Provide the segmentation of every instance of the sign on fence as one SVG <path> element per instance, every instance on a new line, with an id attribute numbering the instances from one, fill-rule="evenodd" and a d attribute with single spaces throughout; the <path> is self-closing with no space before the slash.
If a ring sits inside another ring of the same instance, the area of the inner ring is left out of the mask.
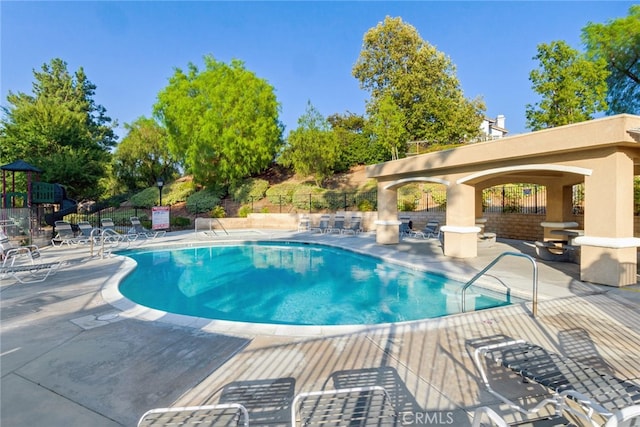
<path id="1" fill-rule="evenodd" d="M 170 206 L 156 206 L 152 208 L 152 230 L 158 230 L 169 229 L 170 225 Z"/>

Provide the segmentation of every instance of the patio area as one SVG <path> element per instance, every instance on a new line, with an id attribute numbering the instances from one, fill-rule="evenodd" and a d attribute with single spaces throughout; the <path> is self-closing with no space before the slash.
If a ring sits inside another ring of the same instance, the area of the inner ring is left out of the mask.
<path id="1" fill-rule="evenodd" d="M 515 415 L 480 387 L 478 374 L 473 364 L 471 341 L 496 336 L 524 339 L 640 385 L 640 286 L 618 288 L 581 283 L 578 264 L 539 262 L 539 299 L 537 317 L 533 317 L 531 303 L 396 325 L 373 327 L 354 332 L 295 335 L 295 331 L 284 327 L 265 334 L 245 325 L 231 329 L 206 321 L 184 321 L 112 300 L 105 292 L 131 265 L 121 256 L 91 257 L 87 246 L 44 248 L 43 257 L 64 259 L 62 269 L 42 283 L 22 284 L 5 278 L 0 285 L 0 367 L 2 375 L 0 401 L 0 424 L 7 426 L 134 426 L 142 414 L 151 408 L 240 402 L 249 409 L 251 425 L 290 426 L 290 403 L 297 393 L 354 384 L 381 385 L 394 390 L 394 401 L 401 425 L 470 425 L 475 408 L 489 405 L 513 421 Z M 534 255 L 533 243 L 500 239 L 493 247 L 479 247 L 477 258 L 454 259 L 443 255 L 437 239 L 404 239 L 397 245 L 379 245 L 373 232 L 352 236 L 260 230 L 259 238 L 254 233 L 248 239 L 320 242 L 374 255 L 403 264 L 441 272 L 466 281 L 505 251 Z M 526 259 L 503 259 L 489 272 L 512 287 L 514 294 L 531 299 L 531 266 Z M 496 369 L 492 374 L 507 394 L 527 403 L 540 394 L 540 390 Z M 181 232 L 151 241 L 144 246 L 200 245 L 208 243 L 191 232 Z"/>

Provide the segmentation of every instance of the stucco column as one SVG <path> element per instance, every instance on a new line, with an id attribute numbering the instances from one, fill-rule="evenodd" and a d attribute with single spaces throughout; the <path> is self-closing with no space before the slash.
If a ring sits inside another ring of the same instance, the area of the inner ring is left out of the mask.
<path id="1" fill-rule="evenodd" d="M 397 201 L 397 188 L 385 188 L 388 183 L 378 181 L 377 188 L 378 221 L 375 221 L 376 227 L 376 242 L 379 244 L 399 244 L 399 229 L 400 221 L 398 220 Z"/>
<path id="2" fill-rule="evenodd" d="M 605 157 L 592 159 L 592 175 L 585 177 L 585 212 L 584 216 L 585 236 L 576 238 L 575 242 L 581 246 L 581 263 L 580 268 L 581 280 L 614 286 L 624 286 L 636 283 L 637 246 L 640 246 L 640 239 L 633 238 L 633 159 L 624 152 L 615 151 Z"/>
<path id="3" fill-rule="evenodd" d="M 481 229 L 475 226 L 476 209 L 475 208 L 475 196 L 476 192 L 474 187 L 466 184 L 452 184 L 447 189 L 446 225 L 440 228 L 444 235 L 444 254 L 447 256 L 463 258 L 477 257 L 477 243 L 478 239 L 477 234 Z"/>
<path id="4" fill-rule="evenodd" d="M 555 223 L 558 224 L 547 227 L 543 226 L 544 234 L 544 240 L 558 240 L 558 236 L 550 234 L 550 230 L 561 228 L 560 223 L 567 222 L 573 217 L 572 186 L 567 186 L 560 184 L 551 183 L 546 185 L 547 194 L 546 211 L 546 217 L 545 222 L 551 224 Z"/>

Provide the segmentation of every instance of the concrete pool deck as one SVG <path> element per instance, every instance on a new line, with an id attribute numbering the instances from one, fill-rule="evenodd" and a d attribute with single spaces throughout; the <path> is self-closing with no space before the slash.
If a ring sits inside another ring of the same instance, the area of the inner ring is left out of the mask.
<path id="1" fill-rule="evenodd" d="M 150 408 L 236 402 L 249 408 L 251 425 L 288 425 L 292 395 L 305 391 L 335 388 L 335 381 L 377 382 L 401 391 L 403 425 L 469 425 L 474 408 L 488 405 L 508 416 L 513 414 L 479 386 L 478 375 L 471 359 L 470 341 L 493 336 L 519 337 L 640 384 L 640 294 L 638 285 L 622 289 L 580 283 L 577 264 L 539 262 L 539 315 L 532 317 L 530 303 L 410 323 L 368 328 L 362 331 L 297 335 L 286 327 L 269 335 L 248 327 L 236 329 L 175 321 L 175 317 L 132 308 L 123 310 L 109 303 L 104 291 L 126 270 L 127 260 L 121 256 L 91 257 L 87 247 L 44 248 L 43 257 L 64 259 L 62 269 L 42 283 L 22 284 L 4 278 L 0 285 L 0 371 L 0 425 L 5 426 L 134 426 L 142 414 Z M 396 246 L 378 246 L 372 233 L 353 236 L 265 231 L 260 239 L 291 240 L 325 243 L 468 279 L 505 251 L 534 254 L 533 245 L 518 241 L 500 241 L 491 248 L 479 248 L 477 259 L 455 260 L 444 257 L 436 240 L 406 239 Z M 523 295 L 531 295 L 531 263 L 523 258 L 503 258 L 491 271 L 487 279 L 498 278 Z M 226 238 L 200 240 L 191 232 L 179 232 L 145 243 L 143 247 L 202 244 Z M 501 381 L 510 394 L 526 400 L 538 392 L 532 386 Z"/>

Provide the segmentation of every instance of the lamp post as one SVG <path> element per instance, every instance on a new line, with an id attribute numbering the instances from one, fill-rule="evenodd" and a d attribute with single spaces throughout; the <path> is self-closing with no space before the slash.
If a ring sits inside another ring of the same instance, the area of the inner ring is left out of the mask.
<path id="1" fill-rule="evenodd" d="M 162 189 L 164 185 L 164 182 L 162 177 L 158 177 L 157 180 L 156 184 L 159 190 L 159 206 L 162 206 Z"/>

